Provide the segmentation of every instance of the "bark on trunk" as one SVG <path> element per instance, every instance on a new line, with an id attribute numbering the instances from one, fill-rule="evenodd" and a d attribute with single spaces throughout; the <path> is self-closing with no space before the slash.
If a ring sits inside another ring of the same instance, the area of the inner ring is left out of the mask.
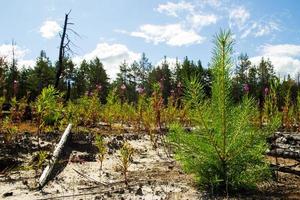
<path id="1" fill-rule="evenodd" d="M 57 69 L 55 85 L 55 88 L 58 89 L 59 84 L 59 80 L 62 72 L 63 70 L 63 66 L 64 50 L 65 49 L 64 42 L 66 36 L 66 32 L 68 23 L 68 17 L 69 13 L 67 14 L 65 14 L 65 19 L 64 24 L 63 31 L 62 35 L 61 40 L 59 51 L 59 57 Z"/>
<path id="2" fill-rule="evenodd" d="M 48 165 L 44 170 L 39 180 L 39 189 L 41 189 L 47 182 L 52 172 L 54 167 L 57 162 L 67 140 L 71 130 L 72 126 L 72 124 L 69 124 L 66 129 L 63 135 L 62 136 L 60 141 L 55 149 L 53 153 L 53 155 Z"/>

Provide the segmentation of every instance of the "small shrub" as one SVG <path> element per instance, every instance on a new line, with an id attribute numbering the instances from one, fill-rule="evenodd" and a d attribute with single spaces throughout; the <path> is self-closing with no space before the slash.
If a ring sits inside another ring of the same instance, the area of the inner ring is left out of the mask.
<path id="1" fill-rule="evenodd" d="M 123 174 L 124 178 L 125 184 L 128 185 L 128 169 L 130 165 L 134 151 L 134 150 L 131 145 L 127 142 L 125 142 L 123 146 L 120 150 L 120 162 L 119 166 Z"/>
<path id="2" fill-rule="evenodd" d="M 146 130 L 150 137 L 150 141 L 151 141 L 153 147 L 156 148 L 157 146 L 157 139 L 158 139 L 156 122 L 157 122 L 155 117 L 155 113 L 153 112 L 153 108 L 151 104 L 149 103 L 147 103 L 142 120 L 143 120 L 143 124 Z"/>
<path id="3" fill-rule="evenodd" d="M 39 173 L 38 175 L 39 170 L 43 170 L 42 169 L 48 156 L 48 153 L 45 151 L 38 151 L 36 155 L 36 158 L 34 162 L 28 167 L 26 168 L 31 169 L 32 167 L 35 171 L 35 177 L 38 177 Z M 37 181 L 35 178 L 35 182 L 37 185 Z"/>
<path id="4" fill-rule="evenodd" d="M 147 106 L 147 100 L 145 96 L 145 94 L 141 94 L 138 96 L 138 100 L 136 109 L 136 113 L 135 120 L 137 125 L 137 129 L 139 132 L 142 128 L 144 115 L 145 115 L 145 111 Z"/>
<path id="5" fill-rule="evenodd" d="M 102 114 L 102 118 L 104 121 L 104 122 L 108 123 L 109 126 L 112 130 L 112 125 L 118 118 L 121 111 L 121 104 L 120 99 L 119 99 L 117 94 L 115 93 L 117 92 L 116 88 L 110 91 L 107 97 L 107 102 L 104 107 Z"/>
<path id="6" fill-rule="evenodd" d="M 49 86 L 48 88 L 44 88 L 34 104 L 36 114 L 37 118 L 38 130 L 38 146 L 39 144 L 39 137 L 40 133 L 42 133 L 47 124 L 53 124 L 56 128 L 60 119 L 62 115 L 62 111 L 63 107 L 61 102 L 60 100 L 62 96 L 53 86 Z"/>
<path id="7" fill-rule="evenodd" d="M 103 138 L 101 135 L 96 135 L 96 139 L 95 144 L 96 142 L 96 146 L 98 149 L 99 153 L 98 157 L 100 162 L 100 171 L 102 171 L 103 162 L 106 154 L 107 153 L 107 149 Z"/>
<path id="8" fill-rule="evenodd" d="M 18 129 L 19 128 L 12 123 L 14 122 L 12 122 L 10 117 L 6 117 L 2 122 L 1 132 L 4 134 L 4 139 L 6 143 L 10 143 L 15 140 L 17 135 Z"/>
<path id="9" fill-rule="evenodd" d="M 45 151 L 39 151 L 37 155 L 37 161 L 36 165 L 37 169 L 42 169 L 43 165 L 44 165 L 46 160 L 48 156 L 48 153 Z"/>
<path id="10" fill-rule="evenodd" d="M 5 102 L 5 97 L 0 97 L 0 109 L 1 113 L 0 111 L 0 117 L 2 117 L 2 109 L 3 105 Z"/>
<path id="11" fill-rule="evenodd" d="M 297 98 L 296 113 L 296 117 L 298 129 L 297 131 L 300 132 L 300 91 L 298 91 Z"/>
<path id="12" fill-rule="evenodd" d="M 68 101 L 67 105 L 64 109 L 64 119 L 62 121 L 62 125 L 64 125 L 64 126 L 69 123 L 73 123 L 72 124 L 75 129 L 77 133 L 78 132 L 78 128 L 81 118 L 80 119 L 81 112 L 81 108 L 79 104 L 75 104 L 74 102 L 70 101 Z"/>
<path id="13" fill-rule="evenodd" d="M 94 126 L 98 123 L 99 123 L 100 118 L 101 106 L 100 100 L 97 93 L 95 91 L 92 96 L 89 99 L 89 108 L 86 110 L 85 111 L 87 114 L 87 119 L 84 119 L 89 121 L 89 124 Z"/>
<path id="14" fill-rule="evenodd" d="M 154 83 L 152 87 L 153 87 L 153 91 L 151 99 L 151 103 L 154 114 L 155 112 L 156 127 L 158 127 L 161 132 L 162 127 L 161 118 L 161 111 L 163 108 L 163 99 L 160 89 L 161 91 L 160 85 L 158 83 Z"/>
<path id="15" fill-rule="evenodd" d="M 172 96 L 168 98 L 168 103 L 166 107 L 162 110 L 162 122 L 163 122 L 165 127 L 168 128 L 172 123 L 179 122 L 179 120 L 180 110 L 176 108 L 175 101 L 174 97 Z"/>

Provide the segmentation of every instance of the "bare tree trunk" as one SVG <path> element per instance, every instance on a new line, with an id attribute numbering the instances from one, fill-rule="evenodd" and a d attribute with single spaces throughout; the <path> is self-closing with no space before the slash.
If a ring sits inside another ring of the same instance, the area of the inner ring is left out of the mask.
<path id="1" fill-rule="evenodd" d="M 71 91 L 71 85 L 70 80 L 68 80 L 67 85 L 67 89 L 66 102 L 70 99 Z"/>
<path id="2" fill-rule="evenodd" d="M 72 124 L 69 124 L 61 138 L 60 142 L 58 144 L 53 153 L 53 155 L 48 165 L 44 170 L 39 180 L 39 187 L 40 189 L 45 185 L 48 180 L 49 177 L 53 170 L 55 164 L 56 164 L 63 149 L 69 135 L 72 127 Z"/>
<path id="3" fill-rule="evenodd" d="M 65 49 L 65 46 L 64 42 L 66 35 L 67 28 L 68 22 L 69 13 L 65 14 L 65 19 L 64 23 L 63 32 L 61 37 L 61 41 L 59 51 L 59 57 L 57 69 L 55 85 L 55 88 L 58 89 L 59 83 L 59 79 L 63 70 L 63 61 Z"/>

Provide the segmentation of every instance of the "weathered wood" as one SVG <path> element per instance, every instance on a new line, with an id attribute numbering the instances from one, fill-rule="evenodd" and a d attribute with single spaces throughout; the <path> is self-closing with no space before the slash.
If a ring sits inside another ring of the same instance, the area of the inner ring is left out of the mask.
<path id="1" fill-rule="evenodd" d="M 300 159 L 300 153 L 296 151 L 292 151 L 288 149 L 276 148 L 278 149 L 269 150 L 271 151 L 267 152 L 267 155 L 280 157 L 284 158 L 299 159 Z"/>
<path id="2" fill-rule="evenodd" d="M 288 140 L 292 140 L 298 142 L 296 143 L 300 142 L 300 133 L 296 132 L 276 132 L 276 133 L 268 138 L 272 141 L 273 141 L 277 139 L 282 137 L 287 139 Z"/>
<path id="3" fill-rule="evenodd" d="M 74 171 L 82 177 L 87 179 L 88 180 L 93 182 L 97 184 L 101 184 L 107 186 L 108 184 L 98 181 L 91 177 L 81 172 L 80 172 L 77 170 L 73 168 Z"/>
<path id="4" fill-rule="evenodd" d="M 271 164 L 271 168 L 272 167 L 281 172 L 293 174 L 299 176 L 300 176 L 300 171 L 292 168 L 293 166 L 292 167 L 286 166 L 279 166 Z"/>
<path id="5" fill-rule="evenodd" d="M 52 173 L 54 167 L 57 162 L 67 140 L 71 130 L 72 126 L 72 124 L 69 124 L 66 129 L 62 136 L 60 141 L 54 151 L 49 163 L 44 170 L 39 180 L 39 189 L 41 189 L 47 182 L 51 173 Z"/>
<path id="6" fill-rule="evenodd" d="M 59 58 L 57 68 L 55 84 L 55 88 L 58 89 L 59 84 L 59 80 L 63 70 L 63 61 L 65 50 L 65 42 L 67 28 L 69 15 L 70 11 L 69 13 L 65 14 L 65 18 L 64 22 L 63 31 L 61 37 L 61 39 L 59 51 Z"/>

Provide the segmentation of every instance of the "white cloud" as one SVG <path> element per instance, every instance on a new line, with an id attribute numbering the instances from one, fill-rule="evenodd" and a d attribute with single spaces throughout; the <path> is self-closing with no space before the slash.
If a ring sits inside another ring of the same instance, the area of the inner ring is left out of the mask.
<path id="1" fill-rule="evenodd" d="M 266 21 L 256 21 L 258 22 L 253 21 L 249 22 L 249 23 L 242 27 L 241 34 L 241 38 L 245 38 L 249 36 L 258 37 L 269 35 L 275 32 L 275 31 L 279 31 L 281 30 L 279 24 L 277 23 L 278 22 L 265 20 Z"/>
<path id="2" fill-rule="evenodd" d="M 294 78 L 299 71 L 300 67 L 300 45 L 289 44 L 285 44 L 273 45 L 268 44 L 260 47 L 260 56 L 253 57 L 250 59 L 254 64 L 258 65 L 261 61 L 261 57 L 268 58 L 269 58 L 274 66 L 275 71 L 282 76 L 290 74 Z"/>
<path id="3" fill-rule="evenodd" d="M 231 10 L 230 10 L 229 14 L 230 26 L 236 26 L 240 29 L 243 29 L 245 24 L 250 17 L 250 14 L 248 10 L 242 6 L 240 6 L 235 8 Z"/>
<path id="4" fill-rule="evenodd" d="M 36 65 L 36 61 L 34 60 L 20 60 L 18 63 L 18 65 L 19 67 L 32 68 Z"/>
<path id="5" fill-rule="evenodd" d="M 131 36 L 143 38 L 148 42 L 153 42 L 154 44 L 165 43 L 171 46 L 180 46 L 189 45 L 197 43 L 200 43 L 205 39 L 193 30 L 185 30 L 182 26 L 181 24 L 158 25 L 147 24 L 145 25 L 140 26 L 139 31 L 133 32 L 130 33 Z"/>
<path id="6" fill-rule="evenodd" d="M 237 6 L 239 7 L 235 7 L 232 9 L 228 9 L 229 25 L 231 28 L 235 28 L 235 26 L 240 33 L 240 38 L 245 38 L 249 36 L 256 37 L 260 37 L 272 34 L 275 31 L 280 31 L 280 27 L 278 23 L 273 19 L 271 19 L 268 16 L 263 18 L 257 19 L 253 19 L 248 9 L 243 6 Z"/>
<path id="7" fill-rule="evenodd" d="M 267 45 L 262 46 L 262 51 L 264 55 L 271 56 L 269 55 L 278 56 L 286 56 L 295 57 L 300 56 L 300 45 L 288 44 L 271 45 L 267 44 Z"/>
<path id="8" fill-rule="evenodd" d="M 89 61 L 97 57 L 98 57 L 103 64 L 105 69 L 108 74 L 110 78 L 114 79 L 116 78 L 116 74 L 119 72 L 119 68 L 120 64 L 126 60 L 126 62 L 130 64 L 134 61 L 140 59 L 140 53 L 136 53 L 128 49 L 128 47 L 122 44 L 117 44 L 99 43 L 94 50 L 82 56 L 78 56 L 72 59 L 77 64 L 78 64 L 84 59 L 88 60 Z"/>
<path id="9" fill-rule="evenodd" d="M 200 29 L 205 26 L 211 25 L 216 23 L 218 18 L 217 17 L 216 15 L 212 14 L 196 14 L 194 13 L 188 16 L 187 17 L 187 21 L 191 26 L 194 29 Z"/>
<path id="10" fill-rule="evenodd" d="M 250 27 L 249 25 L 247 29 L 246 27 L 246 30 L 244 30 L 241 36 L 241 38 L 245 38 L 249 36 L 253 31 L 254 30 L 256 29 L 257 25 L 257 23 L 253 23 Z"/>
<path id="11" fill-rule="evenodd" d="M 198 44 L 202 43 L 205 39 L 199 32 L 203 27 L 211 25 L 216 23 L 219 17 L 214 14 L 207 13 L 202 10 L 198 10 L 204 5 L 218 6 L 219 0 L 209 1 L 211 0 L 202 0 L 200 4 L 193 2 L 193 3 L 184 1 L 174 2 L 167 2 L 159 5 L 155 10 L 160 13 L 170 16 L 175 17 L 178 21 L 174 23 L 170 23 L 162 25 L 156 24 L 144 24 L 140 26 L 136 31 L 129 31 L 117 29 L 114 31 L 116 32 L 129 35 L 135 37 L 143 38 L 146 42 L 155 44 L 156 45 L 161 43 L 166 44 L 170 46 L 186 46 L 194 44 Z"/>
<path id="12" fill-rule="evenodd" d="M 186 11 L 191 11 L 195 8 L 194 7 L 190 2 L 181 1 L 183 2 L 174 3 L 172 2 L 168 2 L 165 4 L 159 4 L 158 8 L 156 10 L 161 13 L 165 13 L 167 15 L 175 17 L 178 17 L 179 12 Z"/>
<path id="13" fill-rule="evenodd" d="M 220 0 L 202 0 L 198 2 L 202 5 L 208 5 L 212 7 L 220 7 L 222 3 Z"/>
<path id="14" fill-rule="evenodd" d="M 33 60 L 26 60 L 25 57 L 29 52 L 29 50 L 25 48 L 23 48 L 17 45 L 6 44 L 2 44 L 1 46 L 0 44 L 0 57 L 2 57 L 4 58 L 6 62 L 11 63 L 13 58 L 13 48 L 14 50 L 14 56 L 18 63 L 18 67 L 23 67 L 21 66 L 28 67 L 32 67 L 35 65 L 35 61 Z"/>
<path id="15" fill-rule="evenodd" d="M 272 21 L 268 21 L 270 22 L 260 24 L 257 26 L 257 30 L 255 31 L 254 36 L 257 37 L 268 35 L 274 31 L 278 31 L 280 30 L 279 26 L 276 22 Z"/>
<path id="16" fill-rule="evenodd" d="M 19 59 L 24 57 L 29 51 L 30 50 L 26 49 L 20 47 L 16 45 L 6 44 L 2 44 L 4 45 L 0 45 L 0 55 L 1 57 L 5 57 L 7 61 L 12 60 L 13 54 L 13 52 L 14 50 L 15 58 Z"/>
<path id="17" fill-rule="evenodd" d="M 58 32 L 62 29 L 56 21 L 48 20 L 43 23 L 43 24 L 40 28 L 39 32 L 41 33 L 42 37 L 47 38 L 45 39 L 50 39 L 56 36 Z"/>

